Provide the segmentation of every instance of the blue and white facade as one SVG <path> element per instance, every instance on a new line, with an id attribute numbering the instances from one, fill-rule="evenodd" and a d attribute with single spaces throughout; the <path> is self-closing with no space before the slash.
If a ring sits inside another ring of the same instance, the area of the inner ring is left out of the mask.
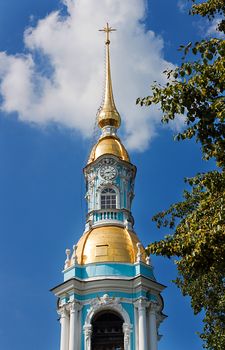
<path id="1" fill-rule="evenodd" d="M 134 221 L 131 212 L 131 206 L 134 195 L 134 182 L 136 171 L 136 167 L 129 162 L 122 161 L 118 157 L 109 154 L 107 155 L 102 154 L 95 162 L 88 164 L 84 171 L 86 179 L 87 187 L 86 199 L 88 204 L 88 212 L 86 230 L 89 230 L 91 222 L 91 226 L 97 225 L 100 223 L 114 223 L 132 228 Z M 106 210 L 107 203 L 104 203 L 104 198 L 109 200 L 115 198 L 114 202 L 111 205 L 111 210 Z"/>
<path id="2" fill-rule="evenodd" d="M 131 211 L 132 201 L 134 197 L 134 186 L 136 171 L 136 167 L 131 163 L 127 152 L 117 135 L 117 130 L 120 125 L 120 118 L 113 99 L 109 55 L 109 34 L 112 30 L 108 25 L 103 29 L 106 33 L 106 80 L 105 99 L 99 115 L 98 122 L 102 132 L 101 137 L 93 148 L 84 171 L 86 183 L 87 217 L 83 234 L 78 243 L 74 245 L 72 251 L 66 249 L 66 259 L 63 273 L 65 281 L 51 290 L 58 298 L 57 306 L 60 317 L 61 329 L 60 350 L 157 350 L 157 344 L 159 339 L 158 328 L 161 322 L 165 317 L 162 312 L 163 306 L 163 301 L 160 294 L 165 287 L 156 281 L 150 259 L 147 255 L 134 230 L 134 221 Z"/>

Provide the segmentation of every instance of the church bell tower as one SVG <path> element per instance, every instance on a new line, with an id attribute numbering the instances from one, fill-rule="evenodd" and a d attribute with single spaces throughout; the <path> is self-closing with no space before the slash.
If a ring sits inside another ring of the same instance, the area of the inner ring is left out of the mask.
<path id="1" fill-rule="evenodd" d="M 131 210 L 132 202 L 134 195 L 134 187 L 136 168 L 131 162 L 127 151 L 117 135 L 121 122 L 120 115 L 116 108 L 113 95 L 110 62 L 110 33 L 114 30 L 107 24 L 103 30 L 106 35 L 105 45 L 106 55 L 106 71 L 104 100 L 98 115 L 98 125 L 101 130 L 101 135 L 91 152 L 84 173 L 86 184 L 87 215 L 84 232 L 77 244 L 74 245 L 72 250 L 66 249 L 66 259 L 63 272 L 65 281 L 51 290 L 58 297 L 57 310 L 60 317 L 61 331 L 60 350 L 157 350 L 157 344 L 160 337 L 158 333 L 158 327 L 165 317 L 162 312 L 163 306 L 163 301 L 160 293 L 165 287 L 157 282 L 154 276 L 150 257 L 146 255 L 145 251 L 134 230 L 134 221 Z"/>

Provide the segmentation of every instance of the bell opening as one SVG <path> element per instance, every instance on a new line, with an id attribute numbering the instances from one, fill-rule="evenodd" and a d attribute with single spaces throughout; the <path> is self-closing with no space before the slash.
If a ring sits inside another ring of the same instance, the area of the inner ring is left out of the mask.
<path id="1" fill-rule="evenodd" d="M 92 335 L 92 339 L 91 350 L 124 350 L 124 342 L 123 325 L 124 321 L 118 314 L 111 311 L 105 311 L 97 314 L 94 318 L 92 322 L 92 328 L 93 330 Z"/>

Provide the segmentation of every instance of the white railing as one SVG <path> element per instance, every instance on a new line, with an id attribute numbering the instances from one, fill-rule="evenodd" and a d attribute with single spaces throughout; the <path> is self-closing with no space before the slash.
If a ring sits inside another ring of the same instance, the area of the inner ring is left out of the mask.
<path id="1" fill-rule="evenodd" d="M 122 221 L 122 214 L 116 210 L 110 209 L 104 209 L 100 210 L 96 213 L 94 213 L 94 222 L 98 221 L 107 220 L 111 220 Z"/>

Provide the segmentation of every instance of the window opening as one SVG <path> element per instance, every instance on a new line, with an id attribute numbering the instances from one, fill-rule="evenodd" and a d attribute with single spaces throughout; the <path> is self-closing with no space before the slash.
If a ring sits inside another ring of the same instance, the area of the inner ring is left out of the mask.
<path id="1" fill-rule="evenodd" d="M 114 189 L 110 188 L 105 188 L 101 193 L 101 209 L 116 209 L 116 193 Z"/>

